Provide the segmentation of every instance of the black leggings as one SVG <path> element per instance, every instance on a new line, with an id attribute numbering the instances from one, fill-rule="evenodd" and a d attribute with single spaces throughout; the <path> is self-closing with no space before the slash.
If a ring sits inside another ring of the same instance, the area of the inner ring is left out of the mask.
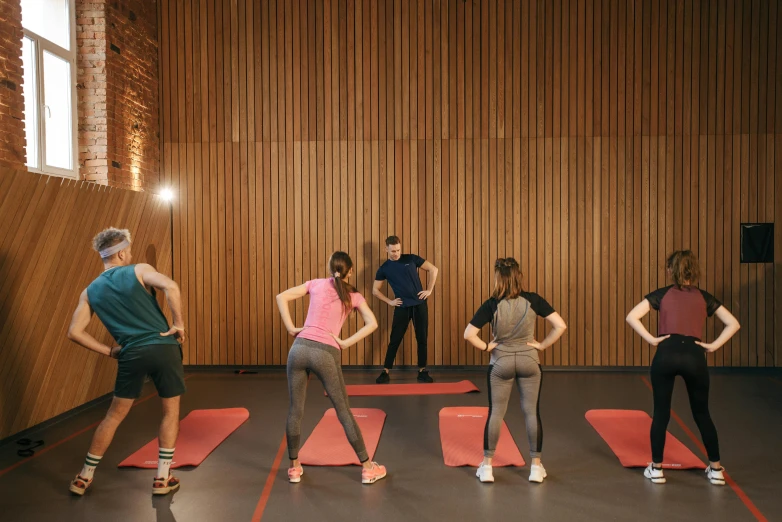
<path id="1" fill-rule="evenodd" d="M 411 321 L 413 322 L 417 344 L 418 368 L 425 368 L 427 364 L 428 309 L 427 303 L 423 302 L 415 306 L 407 307 L 398 307 L 394 308 L 393 318 L 389 344 L 384 364 L 384 368 L 392 370 L 398 349 L 403 340 L 404 336 Z"/>
<path id="2" fill-rule="evenodd" d="M 670 417 L 672 395 L 676 376 L 681 375 L 685 382 L 694 419 L 698 427 L 710 461 L 715 462 L 720 460 L 717 432 L 709 413 L 708 403 L 709 385 L 709 374 L 704 349 L 695 343 L 696 338 L 679 335 L 672 335 L 659 345 L 651 366 L 651 378 L 654 400 L 654 415 L 650 433 L 652 454 L 652 462 L 662 464 L 667 428 Z"/>

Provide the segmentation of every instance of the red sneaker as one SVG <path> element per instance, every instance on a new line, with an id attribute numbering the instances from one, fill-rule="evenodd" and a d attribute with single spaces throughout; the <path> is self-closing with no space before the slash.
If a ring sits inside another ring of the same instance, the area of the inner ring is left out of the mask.
<path id="1" fill-rule="evenodd" d="M 288 477 L 290 483 L 299 483 L 303 474 L 303 467 L 299 466 L 300 467 L 292 467 L 288 469 Z"/>
<path id="2" fill-rule="evenodd" d="M 362 484 L 371 484 L 387 476 L 387 472 L 385 467 L 375 462 L 372 462 L 372 467 L 367 469 L 368 468 L 362 468 Z"/>

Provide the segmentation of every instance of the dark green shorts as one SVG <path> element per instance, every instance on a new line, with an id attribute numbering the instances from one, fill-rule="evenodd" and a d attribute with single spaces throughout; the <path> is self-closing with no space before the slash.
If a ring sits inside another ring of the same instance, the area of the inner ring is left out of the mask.
<path id="1" fill-rule="evenodd" d="M 114 395 L 119 398 L 135 399 L 140 397 L 146 375 L 150 376 L 161 398 L 172 398 L 183 394 L 186 390 L 182 360 L 182 351 L 179 345 L 160 344 L 125 348 L 120 352 Z"/>

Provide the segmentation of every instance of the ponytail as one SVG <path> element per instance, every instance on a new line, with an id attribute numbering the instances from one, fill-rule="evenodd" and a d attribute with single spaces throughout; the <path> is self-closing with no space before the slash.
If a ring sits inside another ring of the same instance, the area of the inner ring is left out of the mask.
<path id="1" fill-rule="evenodd" d="M 694 253 L 690 250 L 674 251 L 668 258 L 666 263 L 666 267 L 670 272 L 672 278 L 676 286 L 680 288 L 686 283 L 690 285 L 695 285 L 699 279 L 700 273 L 700 269 L 698 260 Z"/>
<path id="2" fill-rule="evenodd" d="M 495 261 L 495 273 L 494 288 L 492 293 L 492 297 L 499 300 L 517 298 L 523 290 L 523 276 L 518 263 L 514 258 L 500 258 Z"/>
<path id="3" fill-rule="evenodd" d="M 356 292 L 356 288 L 342 280 L 348 275 L 353 266 L 353 263 L 349 255 L 344 252 L 338 251 L 333 253 L 329 261 L 329 272 L 335 288 L 343 307 L 345 315 L 351 314 L 353 307 L 352 300 L 350 294 Z"/>

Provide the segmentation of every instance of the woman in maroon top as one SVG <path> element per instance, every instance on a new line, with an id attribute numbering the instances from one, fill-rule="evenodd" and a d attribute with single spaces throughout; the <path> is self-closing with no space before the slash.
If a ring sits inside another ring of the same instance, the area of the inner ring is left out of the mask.
<path id="1" fill-rule="evenodd" d="M 657 290 L 647 295 L 644 300 L 631 310 L 626 319 L 630 326 L 652 346 L 659 346 L 651 365 L 651 377 L 654 400 L 654 415 L 650 433 L 652 452 L 652 462 L 644 471 L 645 477 L 657 484 L 665 483 L 662 467 L 664 447 L 670 414 L 672 393 L 676 376 L 681 375 L 685 382 L 694 419 L 700 431 L 710 464 L 706 471 L 708 479 L 714 485 L 724 485 L 725 481 L 720 459 L 717 432 L 708 410 L 709 376 L 705 354 L 716 351 L 738 331 L 740 326 L 735 317 L 713 296 L 695 286 L 701 273 L 697 258 L 690 250 L 677 251 L 670 255 L 666 263 L 667 272 L 674 284 Z M 726 325 L 717 339 L 710 344 L 701 341 L 706 318 L 715 314 Z M 649 313 L 651 308 L 659 311 L 658 337 L 652 336 L 640 320 Z"/>

